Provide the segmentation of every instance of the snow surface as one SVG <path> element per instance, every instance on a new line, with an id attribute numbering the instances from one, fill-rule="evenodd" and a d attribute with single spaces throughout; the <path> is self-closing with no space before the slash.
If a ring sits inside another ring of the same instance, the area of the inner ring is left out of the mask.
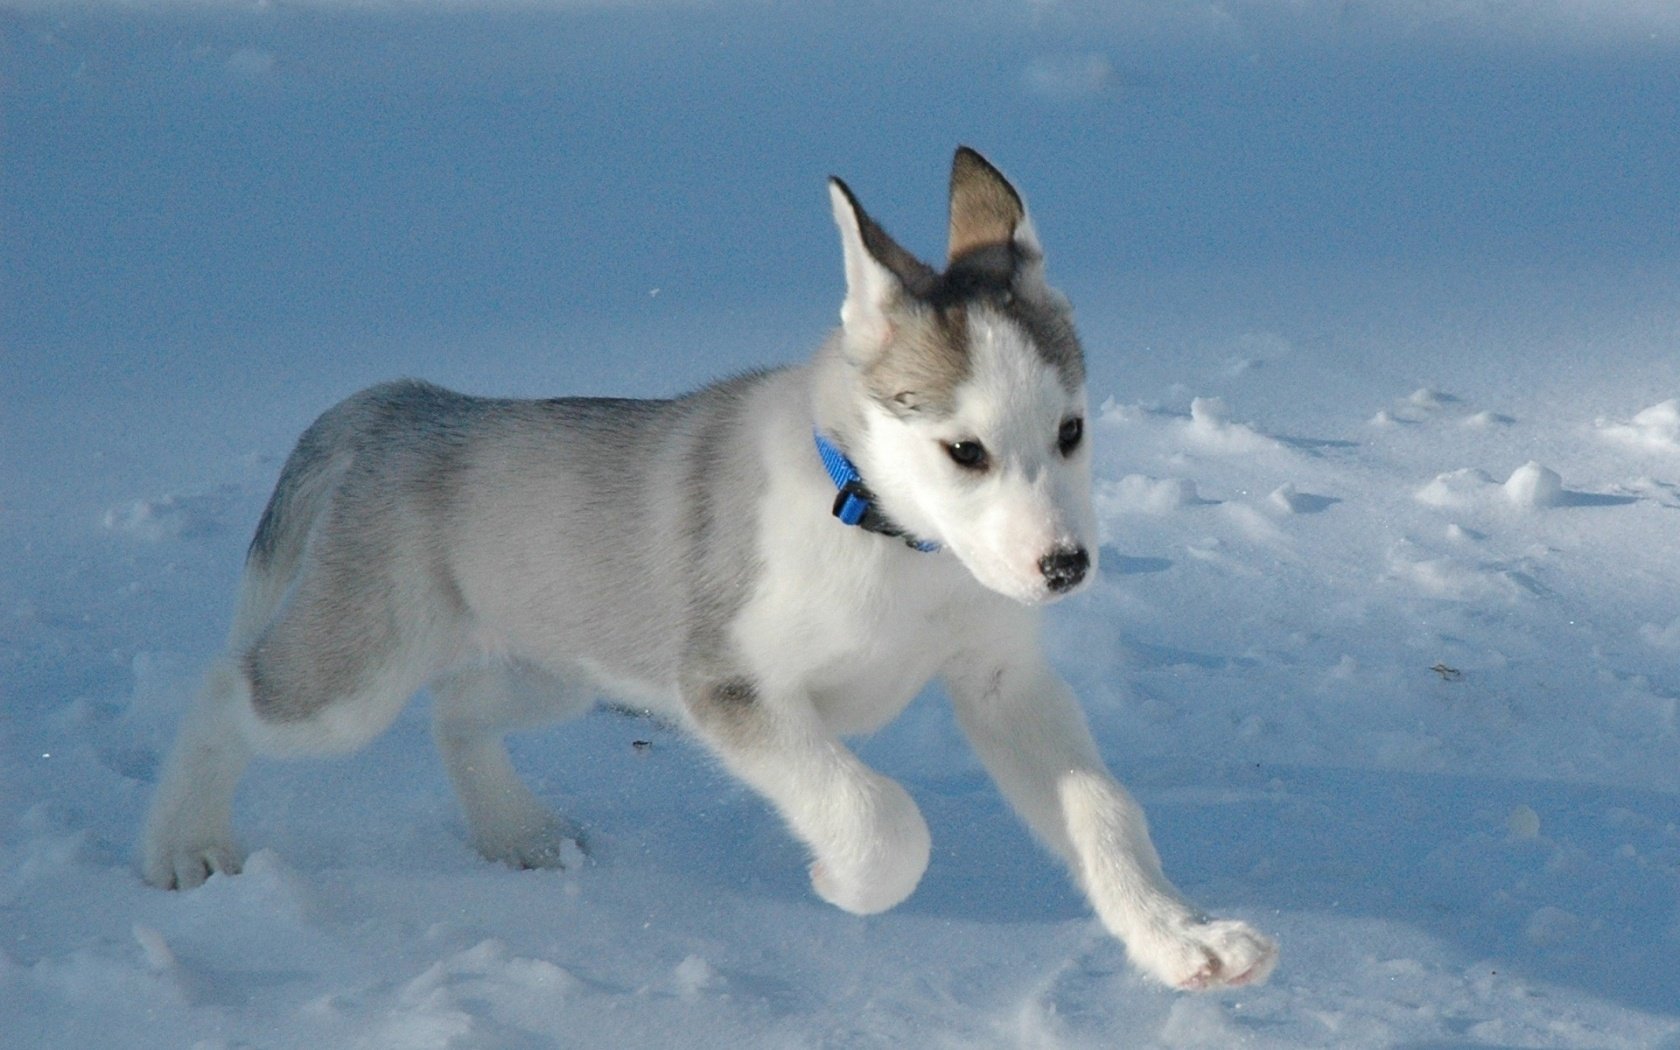
<path id="1" fill-rule="evenodd" d="M 1318 2 L 918 5 L 59 2 L 0 2 L 0 1047 L 1680 1047 L 1680 211 L 1680 17 L 1671 3 Z M 1175 995 L 1140 980 L 982 776 L 936 692 L 858 749 L 923 805 L 936 842 L 928 878 L 903 907 L 860 920 L 811 895 L 799 851 L 760 802 L 669 729 L 607 713 L 515 738 L 515 758 L 543 796 L 588 826 L 594 855 L 573 872 L 515 872 L 474 856 L 428 740 L 424 699 L 366 753 L 340 760 L 259 766 L 239 802 L 248 870 L 182 895 L 146 889 L 131 866 L 134 834 L 185 697 L 226 627 L 242 548 L 289 443 L 316 413 L 360 384 L 411 373 L 479 392 L 666 394 L 750 365 L 796 360 L 821 338 L 839 303 L 840 268 L 821 178 L 838 172 L 901 240 L 931 255 L 942 242 L 944 168 L 957 141 L 985 149 L 1027 192 L 1059 282 L 1078 303 L 1090 360 L 1104 570 L 1092 590 L 1050 610 L 1047 636 L 1110 761 L 1148 805 L 1168 870 L 1199 902 L 1277 934 L 1284 959 L 1269 985 L 1211 997 Z"/>

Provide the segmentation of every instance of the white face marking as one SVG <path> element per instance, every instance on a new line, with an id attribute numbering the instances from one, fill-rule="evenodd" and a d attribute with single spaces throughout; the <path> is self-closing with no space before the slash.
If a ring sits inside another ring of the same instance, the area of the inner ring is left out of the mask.
<path id="1" fill-rule="evenodd" d="M 1053 588 L 1044 566 L 1045 558 L 1084 550 L 1095 568 L 1096 524 L 1090 497 L 1090 458 L 1086 439 L 1064 456 L 1057 437 L 1064 421 L 1086 416 L 1084 392 L 1069 393 L 1060 374 L 1039 355 L 1016 324 L 981 306 L 969 309 L 970 375 L 957 389 L 949 416 L 895 418 L 884 411 L 874 413 L 868 431 L 866 456 L 873 466 L 866 477 L 903 526 L 915 534 L 937 539 L 952 551 L 984 586 L 1029 605 L 1049 601 L 1076 588 Z M 956 442 L 977 442 L 986 450 L 986 469 L 968 470 L 954 462 L 947 448 Z"/>

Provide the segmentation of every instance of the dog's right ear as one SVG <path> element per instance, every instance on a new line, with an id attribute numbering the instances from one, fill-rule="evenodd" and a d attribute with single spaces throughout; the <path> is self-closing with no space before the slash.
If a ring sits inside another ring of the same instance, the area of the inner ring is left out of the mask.
<path id="1" fill-rule="evenodd" d="M 837 178 L 830 178 L 829 187 L 834 216 L 841 235 L 847 288 L 840 319 L 849 341 L 856 347 L 869 352 L 885 347 L 893 334 L 893 316 L 938 279 L 930 268 L 897 244 L 864 212 L 845 183 Z"/>

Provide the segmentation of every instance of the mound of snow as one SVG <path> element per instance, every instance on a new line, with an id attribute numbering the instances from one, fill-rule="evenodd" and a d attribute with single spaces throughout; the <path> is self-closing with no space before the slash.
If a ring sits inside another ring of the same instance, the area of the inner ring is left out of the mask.
<path id="1" fill-rule="evenodd" d="M 1446 394 L 1429 387 L 1421 387 L 1413 392 L 1405 401 L 1410 405 L 1425 412 L 1439 412 L 1459 403 L 1459 398 L 1450 394 Z"/>
<path id="2" fill-rule="evenodd" d="M 1489 489 L 1495 483 L 1489 475 L 1478 469 L 1465 468 L 1441 474 L 1414 494 L 1419 501 L 1432 506 L 1447 508 L 1465 508 L 1483 502 Z"/>
<path id="3" fill-rule="evenodd" d="M 1626 423 L 1599 420 L 1597 425 L 1606 436 L 1641 447 L 1680 452 L 1680 398 L 1666 400 L 1643 410 Z"/>
<path id="4" fill-rule="evenodd" d="M 1457 558 L 1425 552 L 1408 543 L 1401 543 L 1389 552 L 1387 579 L 1408 585 L 1418 593 L 1433 598 L 1458 602 L 1491 602 L 1508 601 L 1522 591 L 1519 581 L 1510 573 L 1494 565 L 1473 564 Z"/>
<path id="5" fill-rule="evenodd" d="M 1269 504 L 1276 510 L 1289 514 L 1311 514 L 1321 512 L 1336 502 L 1336 498 L 1301 492 L 1293 482 L 1286 482 L 1272 491 L 1268 498 Z"/>
<path id="6" fill-rule="evenodd" d="M 724 984 L 724 980 L 706 960 L 699 955 L 689 954 L 673 969 L 673 985 L 678 997 L 687 1000 L 694 1000 L 706 991 L 719 988 Z"/>
<path id="7" fill-rule="evenodd" d="M 1534 461 L 1530 461 L 1514 471 L 1503 487 L 1506 497 L 1518 507 L 1537 509 L 1559 506 L 1565 500 L 1561 476 L 1557 472 Z"/>
<path id="8" fill-rule="evenodd" d="M 1378 411 L 1369 421 L 1371 425 L 1387 427 L 1399 424 L 1416 424 L 1437 423 L 1456 420 L 1459 425 L 1473 429 L 1486 429 L 1515 424 L 1515 417 L 1488 409 L 1474 409 L 1458 396 L 1428 387 L 1421 387 L 1405 397 L 1397 400 L 1389 407 Z"/>
<path id="9" fill-rule="evenodd" d="M 1116 481 L 1102 480 L 1094 488 L 1093 498 L 1100 515 L 1105 518 L 1111 515 L 1130 513 L 1167 514 L 1183 508 L 1208 502 L 1201 498 L 1193 481 L 1181 478 L 1156 478 L 1139 474 L 1129 474 Z"/>
<path id="10" fill-rule="evenodd" d="M 1188 427 L 1188 435 L 1202 446 L 1224 452 L 1244 452 L 1274 447 L 1276 442 L 1247 424 L 1231 421 L 1228 407 L 1222 398 L 1193 398 L 1191 405 L 1191 417 Z"/>
<path id="11" fill-rule="evenodd" d="M 104 528 L 150 542 L 212 535 L 224 527 L 234 494 L 232 487 L 224 487 L 209 492 L 194 494 L 173 494 L 150 500 L 136 500 L 107 510 L 103 518 Z"/>
<path id="12" fill-rule="evenodd" d="M 1488 410 L 1480 410 L 1466 417 L 1463 422 L 1466 427 L 1478 429 L 1484 429 L 1499 426 L 1507 426 L 1512 424 L 1516 421 L 1510 416 Z"/>
<path id="13" fill-rule="evenodd" d="M 1535 461 L 1530 461 L 1515 470 L 1503 484 L 1497 483 L 1486 472 L 1472 468 L 1465 468 L 1441 474 L 1415 493 L 1416 500 L 1431 506 L 1449 509 L 1482 507 L 1495 502 L 1497 492 L 1511 505 L 1525 509 L 1542 509 L 1560 506 L 1569 501 L 1561 477 L 1557 472 Z"/>
<path id="14" fill-rule="evenodd" d="M 1373 425 L 1389 426 L 1399 423 L 1417 424 L 1433 418 L 1460 410 L 1461 402 L 1458 397 L 1427 387 L 1421 387 L 1409 395 L 1394 402 L 1391 407 L 1380 410 L 1370 421 Z"/>
<path id="15" fill-rule="evenodd" d="M 467 1041 L 487 1039 L 491 1033 L 512 1031 L 532 1035 L 565 1030 L 570 999 L 580 990 L 580 982 L 569 971 L 547 960 L 514 955 L 500 939 L 489 938 L 448 958 L 435 962 L 398 988 L 377 1031 L 377 1045 L 400 1047 L 455 1046 Z"/>

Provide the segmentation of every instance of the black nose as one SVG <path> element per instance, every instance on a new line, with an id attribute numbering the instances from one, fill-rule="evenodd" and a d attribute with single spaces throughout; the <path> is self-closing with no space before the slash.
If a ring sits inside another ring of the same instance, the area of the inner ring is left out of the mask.
<path id="1" fill-rule="evenodd" d="M 1059 593 L 1073 588 L 1082 581 L 1090 565 L 1088 552 L 1083 548 L 1057 550 L 1043 557 L 1038 564 L 1051 591 Z"/>

